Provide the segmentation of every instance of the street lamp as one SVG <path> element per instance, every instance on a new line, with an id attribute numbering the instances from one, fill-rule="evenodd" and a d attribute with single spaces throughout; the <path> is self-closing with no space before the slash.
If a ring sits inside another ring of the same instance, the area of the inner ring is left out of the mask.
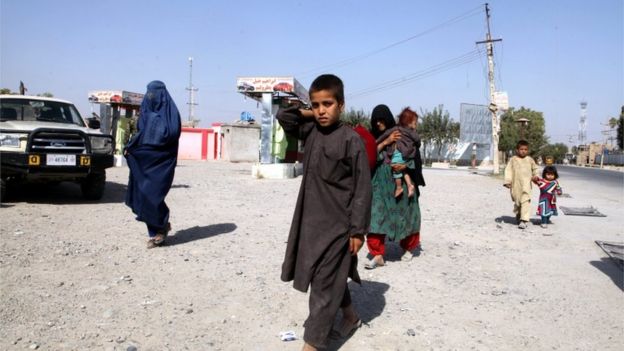
<path id="1" fill-rule="evenodd" d="M 524 133 L 525 135 L 525 129 L 527 128 L 530 121 L 531 120 L 529 120 L 525 118 L 517 118 L 515 122 L 519 124 L 520 134 L 520 138 L 523 139 L 525 138 Z"/>

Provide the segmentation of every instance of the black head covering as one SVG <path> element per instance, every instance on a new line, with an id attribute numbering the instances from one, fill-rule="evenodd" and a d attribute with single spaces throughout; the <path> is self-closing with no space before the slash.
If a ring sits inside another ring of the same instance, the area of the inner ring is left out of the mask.
<path id="1" fill-rule="evenodd" d="M 383 131 L 380 131 L 377 125 L 378 120 L 379 121 L 383 122 L 387 130 L 388 129 L 393 127 L 397 124 L 388 106 L 384 105 L 385 104 L 380 104 L 375 107 L 372 112 L 371 117 L 371 132 L 376 139 L 383 134 Z"/>

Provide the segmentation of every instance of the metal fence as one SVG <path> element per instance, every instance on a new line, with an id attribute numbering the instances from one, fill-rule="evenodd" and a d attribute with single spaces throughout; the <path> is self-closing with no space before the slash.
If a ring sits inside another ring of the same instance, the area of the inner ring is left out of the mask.
<path id="1" fill-rule="evenodd" d="M 624 165 L 624 154 L 618 153 L 620 154 L 614 154 L 610 153 L 610 154 L 605 155 L 603 164 L 606 165 L 615 165 L 619 166 Z M 596 155 L 595 160 L 595 164 L 599 164 L 601 163 L 602 155 Z"/>

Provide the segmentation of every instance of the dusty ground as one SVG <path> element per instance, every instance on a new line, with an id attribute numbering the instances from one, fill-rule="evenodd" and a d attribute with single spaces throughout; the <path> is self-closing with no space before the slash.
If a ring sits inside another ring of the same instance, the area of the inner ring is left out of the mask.
<path id="1" fill-rule="evenodd" d="M 99 204 L 81 201 L 78 187 L 68 183 L 52 189 L 23 188 L 0 208 L 0 276 L 1 280 L 0 349 L 81 350 L 300 350 L 301 341 L 280 342 L 279 331 L 292 330 L 302 337 L 302 323 L 307 314 L 307 297 L 279 279 L 281 259 L 301 178 L 286 180 L 252 180 L 249 164 L 181 162 L 168 200 L 175 234 L 166 247 L 147 251 L 144 225 L 135 221 L 123 202 L 127 168 L 110 169 L 107 195 Z M 421 198 L 423 253 L 409 263 L 400 262 L 397 246 L 390 245 L 389 265 L 372 271 L 359 270 L 365 284 L 351 287 L 354 301 L 366 325 L 346 341 L 332 343 L 332 349 L 365 350 L 621 350 L 624 345 L 624 303 L 621 272 L 592 241 L 623 241 L 623 190 L 600 192 L 585 183 L 560 181 L 572 198 L 561 198 L 559 206 L 596 206 L 607 218 L 559 216 L 548 230 L 535 225 L 523 232 L 511 224 L 511 202 L 499 179 L 463 171 L 425 170 L 427 185 Z"/>

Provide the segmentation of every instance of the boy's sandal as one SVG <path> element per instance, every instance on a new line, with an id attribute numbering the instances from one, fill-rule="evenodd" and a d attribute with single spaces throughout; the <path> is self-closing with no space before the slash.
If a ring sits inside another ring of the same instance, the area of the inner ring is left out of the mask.
<path id="1" fill-rule="evenodd" d="M 362 326 L 362 322 L 360 318 L 354 323 L 350 323 L 344 320 L 342 320 L 341 324 L 338 329 L 333 329 L 330 333 L 330 338 L 335 340 L 338 339 L 342 339 L 347 337 L 354 333 L 356 330 Z"/>

